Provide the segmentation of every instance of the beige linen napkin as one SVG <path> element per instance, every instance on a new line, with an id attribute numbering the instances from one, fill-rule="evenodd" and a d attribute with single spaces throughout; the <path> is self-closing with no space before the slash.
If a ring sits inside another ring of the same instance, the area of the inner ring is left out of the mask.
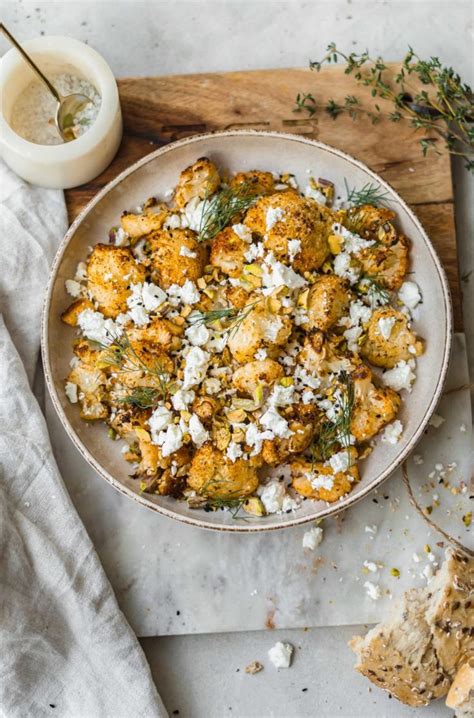
<path id="1" fill-rule="evenodd" d="M 165 717 L 167 713 L 155 689 L 146 660 L 136 638 L 121 612 L 93 547 L 71 501 L 55 463 L 44 418 L 30 388 L 38 354 L 41 307 L 51 259 L 68 222 L 62 192 L 32 187 L 22 182 L 0 162 L 0 580 L 0 711 L 9 718 L 32 716 L 56 716 L 76 718 Z"/>

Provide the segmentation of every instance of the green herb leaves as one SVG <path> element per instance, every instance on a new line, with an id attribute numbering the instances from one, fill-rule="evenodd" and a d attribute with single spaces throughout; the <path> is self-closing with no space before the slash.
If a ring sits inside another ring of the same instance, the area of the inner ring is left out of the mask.
<path id="1" fill-rule="evenodd" d="M 251 187 L 246 183 L 242 183 L 236 187 L 225 187 L 215 194 L 205 198 L 203 204 L 201 219 L 198 235 L 199 241 L 204 241 L 212 239 L 223 229 L 228 225 L 232 218 L 248 209 L 257 198 Z"/>

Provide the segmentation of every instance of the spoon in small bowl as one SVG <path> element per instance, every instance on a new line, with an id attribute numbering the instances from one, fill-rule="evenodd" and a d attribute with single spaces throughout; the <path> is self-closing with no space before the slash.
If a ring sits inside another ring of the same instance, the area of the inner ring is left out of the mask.
<path id="1" fill-rule="evenodd" d="M 79 112 L 88 104 L 93 101 L 84 94 L 78 93 L 62 96 L 34 62 L 31 58 L 1 22 L 0 24 L 0 30 L 21 54 L 23 58 L 40 79 L 46 86 L 58 103 L 55 120 L 58 131 L 64 142 L 68 142 L 72 140 L 76 139 L 73 128 L 75 115 Z"/>

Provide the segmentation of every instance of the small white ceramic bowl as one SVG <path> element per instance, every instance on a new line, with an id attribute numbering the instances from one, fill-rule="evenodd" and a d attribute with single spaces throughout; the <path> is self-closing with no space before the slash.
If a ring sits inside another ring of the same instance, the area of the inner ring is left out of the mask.
<path id="1" fill-rule="evenodd" d="M 11 169 L 28 182 L 45 187 L 65 189 L 81 185 L 95 178 L 109 165 L 118 149 L 122 135 L 122 119 L 117 86 L 113 73 L 105 60 L 94 50 L 76 39 L 60 36 L 44 36 L 22 44 L 46 75 L 56 72 L 69 72 L 82 76 L 93 84 L 102 98 L 100 110 L 95 121 L 83 135 L 68 143 L 56 145 L 42 145 L 29 142 L 14 132 L 9 124 L 15 100 L 36 76 L 14 48 L 5 54 L 0 62 L 0 142 L 1 156 Z"/>

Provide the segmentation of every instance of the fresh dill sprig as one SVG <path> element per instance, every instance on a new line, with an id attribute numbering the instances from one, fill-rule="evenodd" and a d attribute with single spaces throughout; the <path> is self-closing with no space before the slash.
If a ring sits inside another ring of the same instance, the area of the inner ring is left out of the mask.
<path id="1" fill-rule="evenodd" d="M 101 366 L 110 366 L 117 373 L 128 373 L 140 371 L 156 380 L 159 385 L 153 388 L 162 399 L 166 398 L 173 389 L 174 382 L 170 381 L 170 375 L 164 369 L 159 360 L 150 366 L 144 362 L 133 346 L 126 331 L 119 336 L 113 337 L 113 344 L 107 345 L 95 342 L 103 351 L 100 360 Z M 148 387 L 139 387 L 136 389 L 148 389 Z M 127 403 L 134 403 L 138 405 L 134 400 Z"/>
<path id="2" fill-rule="evenodd" d="M 417 132 L 424 133 L 419 142 L 423 156 L 432 151 L 440 154 L 440 141 L 450 154 L 464 159 L 466 168 L 474 174 L 474 130 L 473 93 L 470 86 L 464 82 L 452 67 L 444 66 L 436 56 L 423 61 L 410 46 L 399 70 L 392 70 L 381 57 L 371 57 L 368 51 L 346 54 L 338 49 L 335 43 L 330 43 L 322 60 L 310 62 L 310 69 L 319 71 L 325 63 L 336 63 L 341 59 L 345 64 L 345 74 L 353 77 L 356 86 L 369 88 L 372 101 L 367 102 L 351 94 L 345 96 L 342 101 L 328 100 L 324 109 L 334 119 L 344 114 L 355 120 L 361 117 L 367 118 L 374 124 L 384 118 L 392 122 L 405 122 Z M 304 102 L 305 95 L 300 95 L 299 109 L 306 109 L 312 117 L 317 108 L 313 103 Z"/>
<path id="3" fill-rule="evenodd" d="M 385 206 L 386 201 L 390 199 L 389 193 L 381 189 L 380 185 L 369 183 L 365 184 L 361 189 L 357 190 L 355 187 L 350 189 L 346 179 L 344 179 L 347 195 L 347 202 L 354 206 L 370 205 L 376 207 Z"/>
<path id="4" fill-rule="evenodd" d="M 118 403 L 129 404 L 138 408 L 145 409 L 154 407 L 162 394 L 161 390 L 151 387 L 143 387 L 139 386 L 139 387 L 134 388 L 130 394 L 118 399 Z"/>
<path id="5" fill-rule="evenodd" d="M 223 229 L 227 226 L 233 217 L 245 211 L 253 204 L 257 197 L 251 186 L 247 183 L 243 183 L 235 187 L 225 187 L 217 193 L 210 196 L 206 196 L 203 201 L 203 205 L 198 235 L 198 240 L 203 241 L 212 239 Z"/>
<path id="6" fill-rule="evenodd" d="M 356 293 L 360 295 L 367 296 L 373 306 L 385 305 L 389 303 L 391 296 L 390 291 L 382 285 L 377 276 L 367 275 L 362 275 L 354 288 Z"/>
<path id="7" fill-rule="evenodd" d="M 315 438 L 312 448 L 313 462 L 319 457 L 326 462 L 334 452 L 334 448 L 340 445 L 345 448 L 350 449 L 351 441 L 351 424 L 354 401 L 354 387 L 352 377 L 344 371 L 339 374 L 339 394 L 337 401 L 338 413 L 334 421 L 328 419 L 322 422 L 318 435 Z"/>
<path id="8" fill-rule="evenodd" d="M 240 516 L 239 515 L 243 505 L 246 501 L 248 497 L 232 498 L 223 498 L 216 497 L 207 499 L 203 510 L 214 510 L 225 509 L 229 511 L 233 519 L 241 519 L 246 520 L 246 517 Z"/>
<path id="9" fill-rule="evenodd" d="M 189 322 L 194 325 L 198 325 L 203 324 L 207 326 L 212 325 L 214 322 L 222 320 L 229 320 L 224 328 L 220 330 L 220 333 L 228 332 L 231 337 L 240 327 L 242 323 L 252 310 L 261 300 L 260 299 L 246 305 L 241 308 L 234 307 L 222 308 L 206 311 L 194 316 L 189 316 Z"/>

